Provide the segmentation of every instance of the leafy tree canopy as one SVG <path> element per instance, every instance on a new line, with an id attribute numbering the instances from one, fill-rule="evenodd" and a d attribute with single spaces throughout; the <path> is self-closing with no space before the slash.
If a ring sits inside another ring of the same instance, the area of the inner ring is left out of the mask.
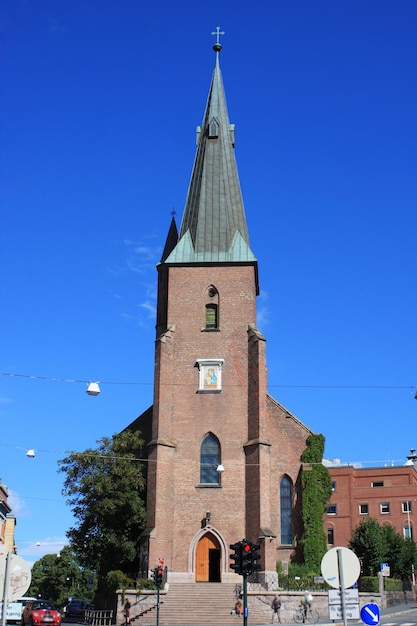
<path id="1" fill-rule="evenodd" d="M 33 565 L 32 570 L 32 578 L 31 585 L 27 593 L 30 596 L 40 596 L 46 599 L 52 600 L 58 608 L 62 610 L 68 603 L 68 598 L 71 596 L 83 599 L 90 602 L 93 596 L 96 580 L 95 572 L 81 567 L 76 557 L 74 552 L 70 546 L 65 546 L 59 554 L 49 554 L 44 556 Z"/>
<path id="2" fill-rule="evenodd" d="M 382 562 L 387 562 L 390 567 L 391 576 L 406 577 L 410 575 L 413 565 L 417 566 L 417 554 L 416 545 L 412 539 L 404 538 L 389 524 L 380 525 L 378 521 L 373 518 L 368 518 L 361 521 L 352 534 L 349 546 L 361 560 L 362 572 L 364 576 L 376 576 L 379 571 Z"/>
<path id="3" fill-rule="evenodd" d="M 136 458 L 143 444 L 140 433 L 127 431 L 99 440 L 97 449 L 89 449 L 81 453 L 73 452 L 59 462 L 61 472 L 66 474 L 63 493 L 72 509 L 77 522 L 75 526 L 69 529 L 67 535 L 81 563 L 98 571 L 99 583 L 104 580 L 107 573 L 113 570 L 119 570 L 134 577 L 139 537 L 145 526 L 145 482 L 143 464 Z"/>

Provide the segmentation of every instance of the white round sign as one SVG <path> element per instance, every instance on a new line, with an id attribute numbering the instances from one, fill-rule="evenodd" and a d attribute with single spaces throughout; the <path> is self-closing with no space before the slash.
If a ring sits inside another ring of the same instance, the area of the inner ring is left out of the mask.
<path id="1" fill-rule="evenodd" d="M 25 595 L 30 586 L 31 580 L 31 573 L 29 565 L 24 559 L 19 556 L 11 553 L 9 557 L 11 560 L 9 573 L 8 602 L 12 602 Z M 6 566 L 7 554 L 0 554 L 0 601 L 3 601 L 5 576 L 6 570 Z"/>
<path id="2" fill-rule="evenodd" d="M 321 571 L 324 578 L 331 587 L 338 589 L 340 588 L 339 571 L 339 560 L 340 560 L 343 576 L 344 589 L 350 587 L 358 580 L 360 573 L 360 563 L 358 558 L 352 550 L 344 547 L 335 547 L 326 552 L 321 562 Z"/>

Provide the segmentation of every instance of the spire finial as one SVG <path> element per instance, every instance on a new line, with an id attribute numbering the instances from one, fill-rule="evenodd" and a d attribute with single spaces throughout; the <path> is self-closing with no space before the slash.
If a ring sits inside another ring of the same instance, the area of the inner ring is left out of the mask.
<path id="1" fill-rule="evenodd" d="M 225 34 L 225 32 L 220 30 L 220 26 L 216 26 L 216 30 L 211 33 L 212 35 L 216 36 L 216 42 L 213 47 L 213 50 L 217 53 L 221 52 L 222 46 L 220 43 L 220 36 Z"/>

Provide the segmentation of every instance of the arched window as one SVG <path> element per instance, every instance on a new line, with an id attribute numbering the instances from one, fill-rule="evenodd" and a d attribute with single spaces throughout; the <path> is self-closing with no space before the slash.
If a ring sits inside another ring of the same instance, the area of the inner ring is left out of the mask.
<path id="1" fill-rule="evenodd" d="M 220 463 L 220 445 L 218 439 L 213 434 L 209 433 L 204 439 L 201 446 L 200 457 L 200 484 L 220 484 L 220 473 L 216 470 Z"/>
<path id="2" fill-rule="evenodd" d="M 219 330 L 219 295 L 217 289 L 212 285 L 210 285 L 207 290 L 205 309 L 205 330 Z"/>
<path id="3" fill-rule="evenodd" d="M 284 476 L 281 481 L 280 486 L 280 508 L 281 530 L 281 544 L 288 545 L 292 545 L 293 541 L 292 532 L 292 483 L 288 476 Z"/>

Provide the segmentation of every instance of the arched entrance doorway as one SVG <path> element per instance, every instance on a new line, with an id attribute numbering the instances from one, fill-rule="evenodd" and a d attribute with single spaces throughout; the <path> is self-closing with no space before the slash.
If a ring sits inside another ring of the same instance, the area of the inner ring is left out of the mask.
<path id="1" fill-rule="evenodd" d="M 207 533 L 201 537 L 196 547 L 195 571 L 196 577 L 196 582 L 221 582 L 220 571 L 221 553 L 219 541 L 217 539 L 212 533 Z"/>

